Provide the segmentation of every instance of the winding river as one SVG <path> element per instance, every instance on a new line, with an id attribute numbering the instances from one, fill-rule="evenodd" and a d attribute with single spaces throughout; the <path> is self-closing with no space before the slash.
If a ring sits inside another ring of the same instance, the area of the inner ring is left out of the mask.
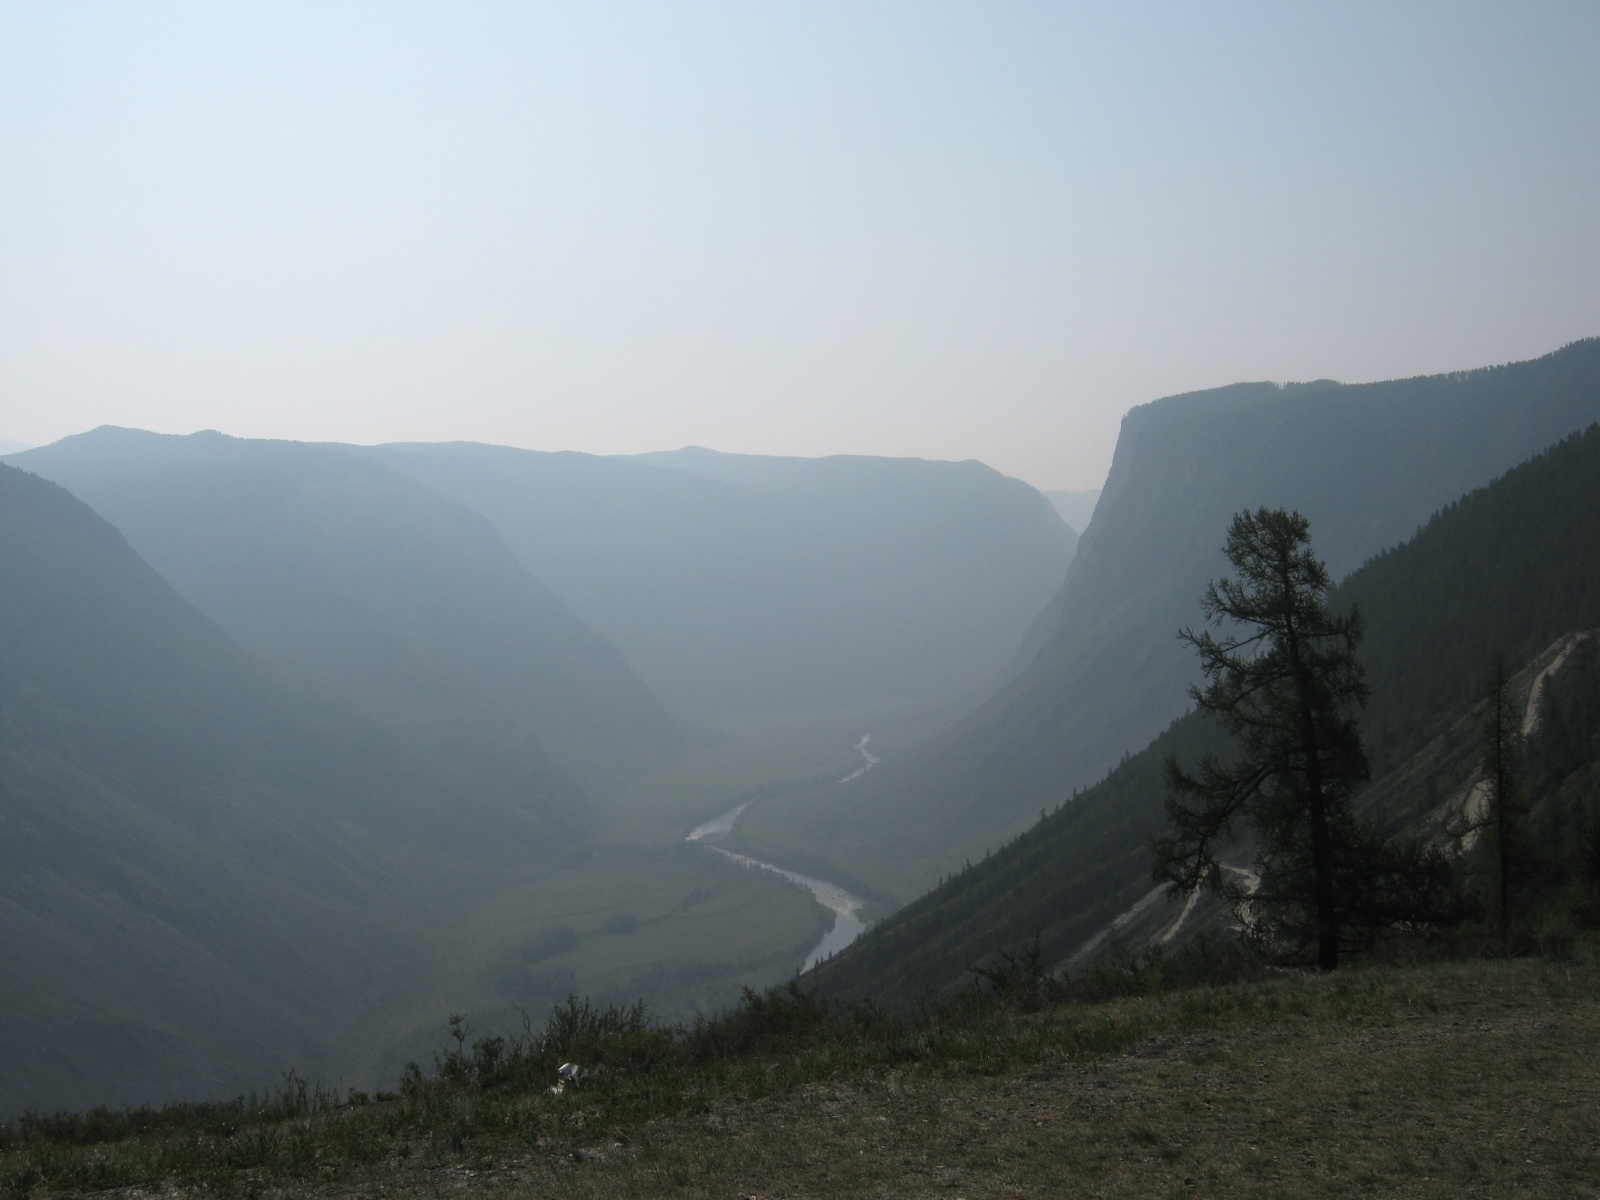
<path id="1" fill-rule="evenodd" d="M 698 826 L 687 835 L 686 840 L 702 844 L 708 849 L 748 869 L 763 871 L 809 891 L 820 905 L 834 913 L 833 925 L 807 956 L 801 971 L 806 971 L 850 945 L 865 929 L 865 924 L 856 914 L 865 902 L 838 885 L 727 850 L 715 844 L 731 833 L 741 815 L 755 800 L 743 802 L 724 813 Z M 836 782 L 842 785 L 862 776 L 880 761 L 866 749 L 872 735 L 867 732 L 854 747 L 863 756 L 863 765 Z"/>
<path id="2" fill-rule="evenodd" d="M 867 744 L 871 741 L 872 734 L 868 731 L 855 746 L 856 751 L 863 756 L 863 764 L 836 782 L 838 786 L 848 783 L 865 774 L 881 760 L 867 749 Z"/>

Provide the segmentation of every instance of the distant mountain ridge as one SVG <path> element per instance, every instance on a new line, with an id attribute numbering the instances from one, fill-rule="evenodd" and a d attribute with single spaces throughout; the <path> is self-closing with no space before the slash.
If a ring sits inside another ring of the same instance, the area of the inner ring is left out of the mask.
<path id="1" fill-rule="evenodd" d="M 464 767 L 571 807 L 569 774 L 602 791 L 675 750 L 678 735 L 661 707 L 616 651 L 520 566 L 486 519 L 365 456 L 335 447 L 229 438 L 213 432 L 177 437 L 108 428 L 73 437 L 9 460 L 65 485 L 123 531 L 137 550 L 189 600 L 250 648 L 292 666 L 373 717 Z"/>
<path id="2" fill-rule="evenodd" d="M 623 459 L 462 444 L 364 448 L 364 453 L 488 516 L 524 565 L 616 644 L 657 693 L 701 717 L 873 704 L 944 702 L 991 685 L 1014 653 L 1018 639 L 1064 576 L 1077 539 L 1038 492 L 981 464 L 846 456 L 812 459 L 733 455 L 695 448 Z"/>

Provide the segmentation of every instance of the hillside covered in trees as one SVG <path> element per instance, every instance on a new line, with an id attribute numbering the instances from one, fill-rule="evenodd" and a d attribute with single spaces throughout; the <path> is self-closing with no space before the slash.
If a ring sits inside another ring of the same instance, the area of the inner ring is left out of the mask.
<path id="1" fill-rule="evenodd" d="M 1364 725 L 1377 777 L 1371 791 L 1392 806 L 1404 803 L 1413 826 L 1463 785 L 1474 764 L 1471 713 L 1479 707 L 1493 654 L 1504 651 L 1515 668 L 1525 667 L 1564 635 L 1600 627 L 1600 428 L 1593 425 L 1442 510 L 1412 538 L 1349 575 L 1332 596 L 1335 610 L 1359 604 L 1369 630 L 1362 653 L 1372 694 Z M 960 985 L 967 971 L 1002 949 L 1017 950 L 1037 934 L 1049 962 L 1060 962 L 1151 892 L 1148 839 L 1164 827 L 1162 764 L 1170 753 L 1192 762 L 1205 749 L 1226 750 L 1217 731 L 1191 714 L 1177 721 L 1153 742 L 1009 844 L 890 917 L 817 973 L 818 984 L 832 996 L 903 1002 Z M 1544 806 L 1544 828 L 1572 833 L 1600 815 L 1599 800 L 1576 781 L 1590 778 L 1593 733 L 1565 714 L 1534 739 L 1543 791 L 1561 790 L 1561 806 Z M 1469 749 L 1430 790 L 1396 797 L 1387 778 L 1460 724 Z M 1586 712 L 1594 685 L 1592 651 L 1573 656 L 1551 679 L 1552 713 Z"/>
<path id="2" fill-rule="evenodd" d="M 825 792 L 753 810 L 741 827 L 757 857 L 789 845 L 871 887 L 887 909 L 910 900 L 967 859 L 1003 842 L 1142 747 L 1184 711 L 1197 668 L 1173 632 L 1195 618 L 1195 601 L 1208 580 L 1222 574 L 1221 536 L 1234 512 L 1263 505 L 1298 510 L 1310 518 L 1319 551 L 1337 579 L 1414 533 L 1433 513 L 1600 417 L 1600 339 L 1589 339 L 1535 360 L 1478 370 L 1370 384 L 1246 384 L 1162 399 L 1134 409 L 1125 417 L 1112 469 L 1062 589 L 1040 615 L 1014 663 L 1014 675 L 977 709 L 914 753 L 884 765 L 849 795 Z"/>

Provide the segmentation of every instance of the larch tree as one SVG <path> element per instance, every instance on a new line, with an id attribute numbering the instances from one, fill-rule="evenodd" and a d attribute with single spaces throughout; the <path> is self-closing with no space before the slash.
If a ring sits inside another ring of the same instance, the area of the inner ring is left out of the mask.
<path id="1" fill-rule="evenodd" d="M 1329 575 L 1310 547 L 1309 520 L 1297 513 L 1263 508 L 1234 517 L 1224 550 L 1237 576 L 1212 583 L 1201 598 L 1208 629 L 1183 629 L 1179 636 L 1197 650 L 1206 684 L 1190 689 L 1197 708 L 1215 718 L 1237 744 L 1238 756 L 1228 763 L 1206 754 L 1192 773 L 1173 756 L 1165 765 L 1170 833 L 1153 843 L 1153 874 L 1181 895 L 1203 887 L 1234 903 L 1246 934 L 1274 958 L 1335 968 L 1345 947 L 1368 942 L 1383 927 L 1435 924 L 1455 916 L 1451 865 L 1440 852 L 1387 843 L 1353 813 L 1352 800 L 1371 775 L 1357 719 L 1368 695 L 1357 653 L 1363 627 L 1358 609 L 1339 615 L 1328 610 Z M 1254 851 L 1253 872 L 1226 863 L 1221 855 Z"/>

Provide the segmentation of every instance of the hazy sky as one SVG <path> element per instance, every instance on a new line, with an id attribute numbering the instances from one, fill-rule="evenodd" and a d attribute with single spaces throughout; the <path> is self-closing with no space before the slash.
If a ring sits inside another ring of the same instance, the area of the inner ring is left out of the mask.
<path id="1" fill-rule="evenodd" d="M 1385 378 L 1532 357 L 1600 329 L 1600 4 L 820 4 L 158 4 L 38 2 L 0 5 L 0 436 L 37 444 L 100 424 L 348 441 L 476 439 L 547 449 L 630 452 L 695 444 L 760 453 L 861 453 L 980 459 L 1042 487 L 1098 486 L 1126 408 L 1164 394 L 1244 379 Z"/>

